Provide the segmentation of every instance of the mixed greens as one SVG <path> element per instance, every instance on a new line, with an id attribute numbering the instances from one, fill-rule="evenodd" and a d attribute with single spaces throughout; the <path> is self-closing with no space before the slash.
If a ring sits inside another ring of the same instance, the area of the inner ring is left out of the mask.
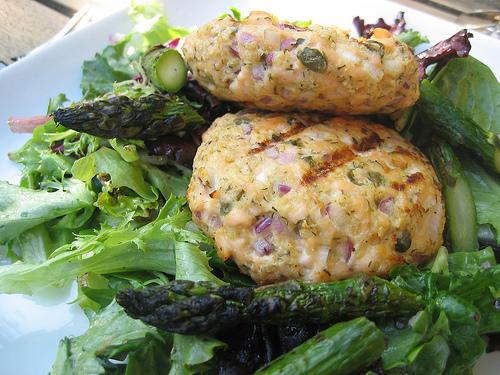
<path id="1" fill-rule="evenodd" d="M 421 82 L 421 98 L 415 107 L 397 116 L 394 126 L 428 154 L 443 185 L 447 216 L 446 244 L 431 263 L 421 268 L 408 265 L 394 269 L 387 280 L 362 276 L 338 282 L 310 285 L 294 281 L 257 289 L 251 280 L 238 272 L 234 264 L 218 259 L 212 241 L 193 224 L 184 196 L 190 176 L 189 166 L 204 128 L 215 118 L 237 108 L 216 99 L 187 77 L 186 65 L 174 47 L 188 31 L 170 26 L 157 3 L 131 2 L 130 15 L 135 25 L 130 34 L 83 63 L 81 84 L 83 100 L 61 107 L 69 100 L 62 94 L 49 101 L 47 122 L 34 128 L 32 138 L 9 158 L 24 167 L 19 187 L 0 181 L 0 245 L 6 247 L 9 265 L 0 266 L 0 292 L 32 294 L 47 287 L 78 281 L 78 302 L 90 319 L 90 328 L 81 336 L 62 339 L 51 374 L 243 374 L 247 373 L 270 374 L 468 374 L 487 349 L 489 340 L 500 331 L 500 267 L 497 263 L 500 238 L 500 125 L 499 118 L 500 86 L 490 69 L 472 56 L 448 60 L 450 55 L 467 56 L 461 48 L 468 43 L 466 31 L 439 45 L 439 53 L 425 52 L 419 58 L 426 63 L 421 72 L 429 78 Z M 416 31 L 405 29 L 404 14 L 399 14 L 393 26 L 382 21 L 368 26 L 358 16 L 354 21 L 362 35 L 368 36 L 374 27 L 383 27 L 413 47 L 428 41 Z M 240 18 L 241 14 L 236 9 L 222 17 Z M 438 62 L 433 71 L 427 65 Z"/>

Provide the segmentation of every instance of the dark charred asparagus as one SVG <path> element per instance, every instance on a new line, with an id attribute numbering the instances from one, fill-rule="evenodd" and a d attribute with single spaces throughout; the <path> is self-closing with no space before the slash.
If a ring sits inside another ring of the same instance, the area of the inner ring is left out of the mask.
<path id="1" fill-rule="evenodd" d="M 173 281 L 167 285 L 139 290 L 126 290 L 117 294 L 116 299 L 130 316 L 167 331 L 185 334 L 211 333 L 224 330 L 244 321 L 272 324 L 321 323 L 342 319 L 363 316 L 375 318 L 410 316 L 423 307 L 419 297 L 396 286 L 385 280 L 375 277 L 359 276 L 354 278 L 337 282 L 312 284 L 293 281 L 256 288 L 236 287 L 229 285 L 220 287 L 215 284 L 207 282 Z"/>
<path id="2" fill-rule="evenodd" d="M 169 95 L 152 94 L 134 99 L 123 95 L 104 98 L 79 103 L 74 106 L 56 110 L 53 114 L 54 120 L 59 124 L 71 129 L 105 138 L 155 139 L 163 135 L 198 125 L 203 124 L 204 120 L 190 104 L 187 100 L 177 96 Z"/>

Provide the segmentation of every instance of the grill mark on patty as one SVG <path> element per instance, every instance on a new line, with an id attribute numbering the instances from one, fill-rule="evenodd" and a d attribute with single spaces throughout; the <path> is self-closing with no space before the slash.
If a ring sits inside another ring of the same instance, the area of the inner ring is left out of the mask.
<path id="1" fill-rule="evenodd" d="M 403 191 L 406 189 L 407 185 L 415 184 L 424 179 L 423 173 L 419 172 L 415 172 L 407 177 L 406 181 L 402 183 L 398 182 L 393 182 L 391 183 L 391 187 L 395 190 L 399 191 Z"/>
<path id="2" fill-rule="evenodd" d="M 325 155 L 323 161 L 313 168 L 307 171 L 302 177 L 302 184 L 304 185 L 309 184 L 320 178 L 325 176 L 337 168 L 357 158 L 357 156 L 348 146 L 329 154 Z M 364 138 L 358 143 L 353 146 L 353 149 L 358 152 L 365 152 L 375 148 L 383 141 L 376 132 L 372 131 L 370 135 Z"/>
<path id="3" fill-rule="evenodd" d="M 275 144 L 283 141 L 303 131 L 307 126 L 303 123 L 295 119 L 288 120 L 292 126 L 286 131 L 282 133 L 278 134 L 272 136 L 272 138 L 259 143 L 258 147 L 254 148 L 249 151 L 249 155 L 253 155 L 263 151 Z"/>
<path id="4" fill-rule="evenodd" d="M 302 184 L 306 185 L 311 183 L 320 178 L 326 175 L 338 167 L 356 158 L 357 155 L 353 153 L 351 149 L 346 147 L 342 149 L 337 150 L 332 153 L 325 155 L 324 161 L 315 167 L 307 171 L 302 177 Z"/>
<path id="5" fill-rule="evenodd" d="M 408 184 L 412 184 L 421 180 L 425 177 L 423 175 L 421 172 L 417 172 L 415 173 L 414 173 L 409 176 L 408 176 L 406 181 Z"/>
<path id="6" fill-rule="evenodd" d="M 362 139 L 361 142 L 357 143 L 358 144 L 353 145 L 354 150 L 358 152 L 365 152 L 370 150 L 378 146 L 382 141 L 381 137 L 376 132 L 371 130 L 369 136 Z"/>

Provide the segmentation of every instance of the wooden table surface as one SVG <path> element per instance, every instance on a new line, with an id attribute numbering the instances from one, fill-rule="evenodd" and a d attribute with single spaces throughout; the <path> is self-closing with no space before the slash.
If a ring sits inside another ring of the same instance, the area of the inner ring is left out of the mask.
<path id="1" fill-rule="evenodd" d="M 0 0 L 0 69 L 12 63 L 52 38 L 60 36 L 74 28 L 99 18 L 108 13 L 115 7 L 128 3 L 128 0 Z M 500 11 L 500 0 L 399 0 L 402 4 L 414 7 L 437 15 L 452 21 L 461 13 L 469 13 L 480 10 L 485 11 Z M 498 24 L 494 30 L 495 36 L 500 37 L 500 31 Z M 497 23 L 500 17 L 497 14 Z"/>
<path id="2" fill-rule="evenodd" d="M 100 18 L 123 4 L 127 4 L 128 0 L 0 0 L 0 68 L 10 64 L 21 58 L 38 46 L 73 29 Z"/>

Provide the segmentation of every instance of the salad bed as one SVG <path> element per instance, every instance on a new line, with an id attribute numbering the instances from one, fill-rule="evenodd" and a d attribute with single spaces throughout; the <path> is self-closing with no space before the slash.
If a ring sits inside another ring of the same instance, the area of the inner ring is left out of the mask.
<path id="1" fill-rule="evenodd" d="M 176 132 L 153 141 L 124 138 L 123 117 L 104 138 L 57 125 L 52 117 L 43 118 L 24 147 L 9 156 L 24 167 L 20 187 L 0 182 L 0 243 L 6 246 L 12 265 L 0 267 L 0 292 L 32 294 L 46 286 L 60 285 L 76 279 L 80 288 L 77 303 L 86 311 L 91 323 L 89 330 L 81 337 L 62 339 L 51 374 L 148 373 L 232 373 L 253 372 L 272 359 L 285 355 L 269 366 L 260 372 L 279 373 L 294 359 L 291 348 L 300 344 L 319 331 L 327 329 L 330 319 L 312 324 L 294 321 L 291 325 L 268 325 L 259 320 L 240 321 L 238 336 L 226 331 L 189 335 L 165 332 L 129 317 L 115 300 L 116 293 L 131 288 L 169 288 L 172 279 L 210 282 L 216 288 L 227 284 L 253 292 L 253 282 L 238 272 L 236 265 L 218 260 L 212 241 L 194 226 L 184 197 L 190 174 L 189 164 L 202 129 L 215 117 L 236 109 L 234 105 L 220 102 L 191 81 L 177 93 L 174 105 L 167 108 L 168 116 L 177 117 L 171 128 Z M 373 332 L 375 343 L 379 330 L 384 335 L 386 346 L 376 345 L 362 357 L 370 359 L 358 369 L 352 366 L 350 372 L 467 374 L 500 330 L 500 269 L 496 263 L 500 226 L 500 182 L 498 177 L 499 87 L 493 73 L 479 61 L 469 57 L 453 59 L 432 72 L 422 84 L 422 99 L 416 107 L 396 120 L 397 129 L 429 153 L 444 186 L 448 219 L 447 250 L 443 247 L 434 261 L 425 267 L 402 266 L 392 272 L 387 283 L 404 293 L 420 297 L 416 308 L 393 318 L 371 315 L 378 328 Z M 159 93 L 147 80 L 138 61 L 150 47 L 173 41 L 187 34 L 186 30 L 170 27 L 157 4 L 145 6 L 132 2 L 130 16 L 139 25 L 115 45 L 109 46 L 83 65 L 82 88 L 84 104 L 74 103 L 71 108 L 85 107 L 85 113 L 115 105 L 117 115 L 123 115 L 124 103 L 114 100 L 117 96 L 133 102 Z M 48 115 L 56 115 L 67 98 L 62 94 L 49 102 Z M 415 45 L 424 40 L 417 32 L 404 30 L 403 40 Z M 309 356 L 308 346 L 297 346 L 301 356 Z M 440 135 L 431 146 L 427 142 L 433 132 Z M 368 328 L 358 320 L 351 330 Z M 358 312 L 347 317 L 366 315 L 366 307 Z M 346 358 L 358 364 L 360 356 Z M 235 9 L 230 17 L 241 17 Z M 126 54 L 131 46 L 136 53 Z"/>

